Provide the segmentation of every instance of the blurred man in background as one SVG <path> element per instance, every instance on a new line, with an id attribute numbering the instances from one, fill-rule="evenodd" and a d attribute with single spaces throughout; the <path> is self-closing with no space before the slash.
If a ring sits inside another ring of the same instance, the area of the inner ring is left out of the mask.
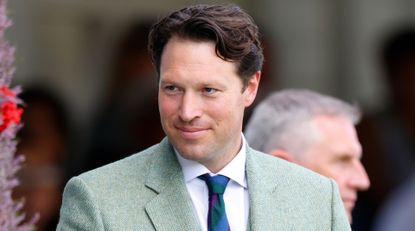
<path id="1" fill-rule="evenodd" d="M 142 150 L 150 146 L 159 142 L 164 136 L 162 128 L 160 124 L 160 118 L 157 103 L 157 95 L 158 91 L 157 80 L 151 62 L 151 58 L 147 50 L 147 38 L 152 22 L 151 18 L 131 23 L 127 28 L 120 38 L 118 44 L 116 45 L 111 64 L 112 69 L 109 74 L 108 86 L 100 108 L 95 114 L 92 124 L 89 142 L 87 149 L 86 165 L 83 171 L 90 170 L 115 161 L 128 155 Z"/>
<path id="2" fill-rule="evenodd" d="M 402 25 L 389 34 L 380 42 L 378 62 L 383 70 L 383 75 L 389 94 L 389 99 L 381 110 L 366 114 L 357 128 L 360 140 L 365 153 L 362 161 L 366 168 L 369 176 L 372 180 L 372 185 L 370 189 L 362 194 L 355 210 L 356 223 L 354 227 L 358 230 L 372 230 L 375 220 L 394 220 L 385 213 L 398 215 L 393 210 L 386 212 L 390 208 L 397 207 L 396 211 L 408 211 L 400 206 L 411 206 L 410 203 L 399 202 L 403 199 L 394 200 L 389 198 L 402 198 L 402 190 L 412 184 L 410 178 L 415 176 L 415 67 L 415 25 Z M 386 227 L 399 227 L 394 225 L 406 219 L 408 223 L 415 223 L 413 217 L 402 216 Z M 388 229 L 392 230 L 406 230 L 404 229 Z M 381 217 L 377 218 L 379 212 Z"/>
<path id="3" fill-rule="evenodd" d="M 44 231 L 55 230 L 58 220 L 60 203 L 64 185 L 67 175 L 65 163 L 67 159 L 67 148 L 69 144 L 69 122 L 66 116 L 65 106 L 59 97 L 47 88 L 34 86 L 25 88 L 24 92 L 20 96 L 26 105 L 22 118 L 24 126 L 18 133 L 19 143 L 17 147 L 17 153 L 25 155 L 26 160 L 23 164 L 23 168 L 18 173 L 19 179 L 21 184 L 16 188 L 15 193 L 16 198 L 25 197 L 25 202 L 24 211 L 29 219 L 37 213 L 41 216 L 36 224 L 37 229 Z"/>
<path id="4" fill-rule="evenodd" d="M 352 222 L 352 210 L 357 199 L 357 192 L 368 189 L 370 184 L 366 171 L 360 161 L 362 154 L 362 149 L 357 137 L 354 125 L 360 120 L 360 113 L 358 109 L 347 103 L 332 97 L 307 90 L 284 90 L 273 93 L 255 108 L 253 115 L 249 121 L 245 130 L 245 134 L 248 141 L 253 148 L 280 158 L 296 163 L 335 180 L 339 186 L 342 199 L 350 222 Z"/>

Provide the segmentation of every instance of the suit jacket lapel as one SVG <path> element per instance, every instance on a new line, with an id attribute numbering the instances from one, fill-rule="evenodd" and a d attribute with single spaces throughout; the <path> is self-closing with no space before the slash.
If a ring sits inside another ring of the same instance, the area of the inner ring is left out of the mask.
<path id="1" fill-rule="evenodd" d="M 290 226 L 289 221 L 286 220 L 284 215 L 287 205 L 275 192 L 278 187 L 279 174 L 268 172 L 270 171 L 262 166 L 259 159 L 253 156 L 262 154 L 254 153 L 255 151 L 248 147 L 247 150 L 246 171 L 248 184 L 249 200 L 250 205 L 249 220 L 248 224 L 251 226 L 246 229 L 251 231 L 262 230 L 285 230 Z M 275 207 L 279 208 L 276 211 Z"/>
<path id="2" fill-rule="evenodd" d="M 200 226 L 197 215 L 190 197 L 187 191 L 180 165 L 175 156 L 173 149 L 166 138 L 159 144 L 159 150 L 156 150 L 154 154 L 155 158 L 152 164 L 151 169 L 145 185 L 159 194 L 146 205 L 146 211 L 156 230 L 200 230 Z"/>

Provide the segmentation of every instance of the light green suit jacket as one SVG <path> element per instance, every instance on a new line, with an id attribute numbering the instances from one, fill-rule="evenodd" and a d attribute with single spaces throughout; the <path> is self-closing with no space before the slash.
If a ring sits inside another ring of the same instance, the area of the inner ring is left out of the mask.
<path id="1" fill-rule="evenodd" d="M 64 192 L 59 224 L 57 230 L 121 230 L 196 231 L 201 229 L 195 209 L 186 188 L 180 165 L 166 137 L 162 142 L 144 151 L 103 167 L 93 170 L 71 179 L 67 184 Z M 304 231 L 351 230 L 335 183 L 331 180 L 298 166 L 277 158 L 256 151 L 247 147 L 246 172 L 250 205 L 249 220 L 247 229 L 252 231 L 293 230 Z"/>

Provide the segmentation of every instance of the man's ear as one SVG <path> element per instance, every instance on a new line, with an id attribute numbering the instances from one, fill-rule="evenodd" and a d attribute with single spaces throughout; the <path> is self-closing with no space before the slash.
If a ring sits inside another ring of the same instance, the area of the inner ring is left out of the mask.
<path id="1" fill-rule="evenodd" d="M 278 157 L 293 163 L 296 163 L 296 161 L 293 155 L 292 155 L 288 152 L 284 150 L 278 149 L 275 149 L 271 150 L 269 154 L 271 154 L 273 156 Z"/>
<path id="2" fill-rule="evenodd" d="M 257 93 L 261 76 L 261 71 L 257 71 L 250 79 L 243 93 L 245 96 L 244 102 L 245 106 L 246 107 L 250 106 L 254 101 Z"/>

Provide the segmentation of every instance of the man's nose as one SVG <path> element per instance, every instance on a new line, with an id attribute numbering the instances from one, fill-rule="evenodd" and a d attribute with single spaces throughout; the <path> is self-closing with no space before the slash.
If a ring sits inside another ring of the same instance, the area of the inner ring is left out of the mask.
<path id="1" fill-rule="evenodd" d="M 179 115 L 180 119 L 186 122 L 190 122 L 196 118 L 200 117 L 202 113 L 202 106 L 200 101 L 201 101 L 197 95 L 197 94 L 190 92 L 185 92 L 183 95 L 179 111 Z"/>
<path id="2" fill-rule="evenodd" d="M 370 186 L 370 181 L 366 171 L 364 167 L 360 161 L 358 161 L 355 165 L 352 175 L 353 177 L 352 181 L 353 187 L 355 187 L 357 190 L 362 191 L 367 190 Z"/>

